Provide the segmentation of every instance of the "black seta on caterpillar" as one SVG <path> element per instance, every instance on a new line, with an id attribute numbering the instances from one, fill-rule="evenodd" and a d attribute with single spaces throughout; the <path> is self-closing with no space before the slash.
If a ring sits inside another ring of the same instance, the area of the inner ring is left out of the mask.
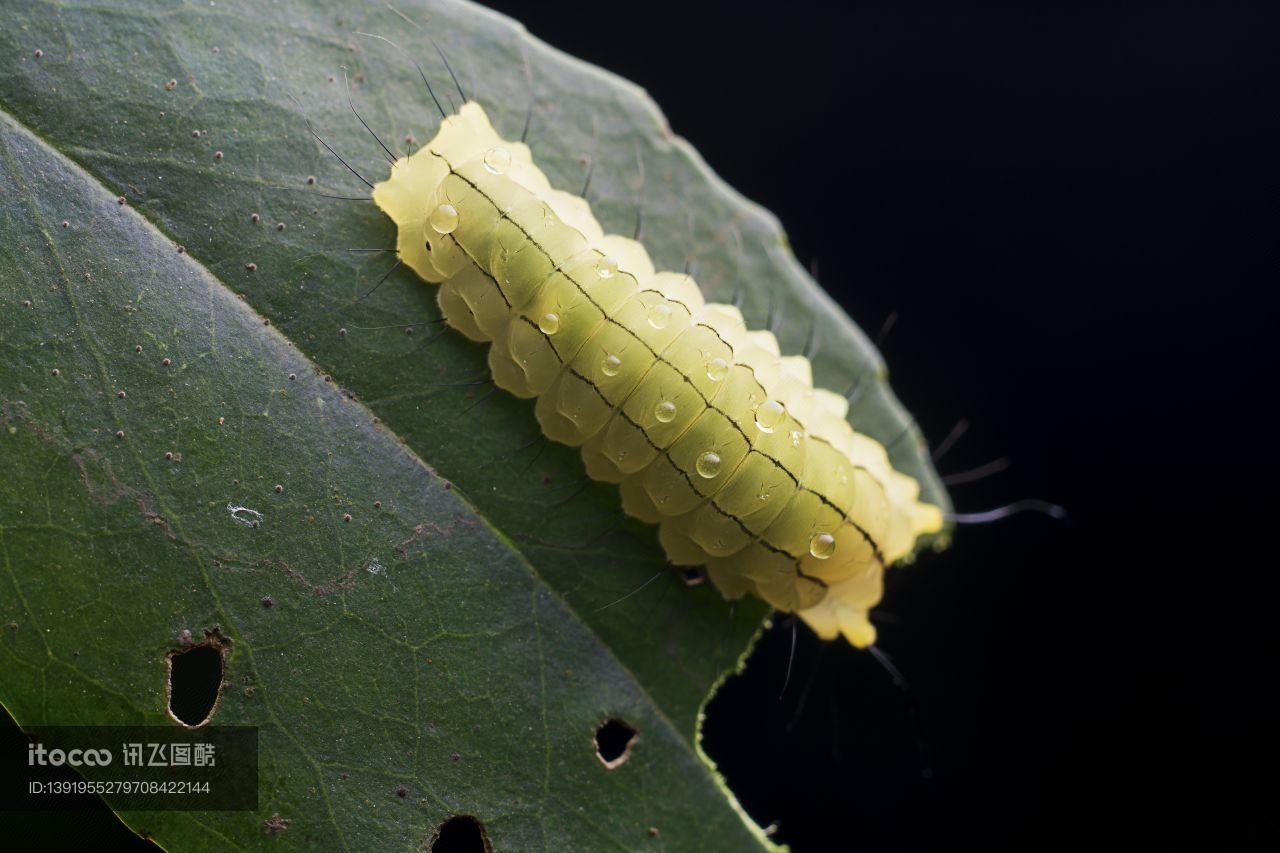
<path id="1" fill-rule="evenodd" d="M 536 397 L 536 415 L 548 438 L 579 448 L 591 478 L 619 484 L 626 513 L 660 526 L 660 541 L 673 564 L 705 566 L 714 585 L 729 598 L 752 592 L 782 611 L 797 612 L 824 639 L 842 634 L 855 646 L 866 647 L 876 639 L 867 611 L 881 599 L 884 568 L 912 554 L 917 537 L 942 529 L 941 508 L 920 502 L 918 482 L 891 467 L 884 445 L 850 427 L 845 397 L 813 386 L 810 362 L 802 356 L 783 356 L 769 331 L 749 331 L 736 307 L 707 303 L 689 275 L 656 271 L 641 243 L 602 231 L 585 199 L 552 188 L 524 144 L 501 140 L 478 103 L 470 102 L 446 119 L 430 144 L 393 164 L 391 177 L 375 186 L 373 199 L 398 225 L 398 257 L 426 281 L 440 285 L 438 297 L 446 322 L 473 340 L 490 343 L 489 362 L 496 384 L 519 397 Z"/>

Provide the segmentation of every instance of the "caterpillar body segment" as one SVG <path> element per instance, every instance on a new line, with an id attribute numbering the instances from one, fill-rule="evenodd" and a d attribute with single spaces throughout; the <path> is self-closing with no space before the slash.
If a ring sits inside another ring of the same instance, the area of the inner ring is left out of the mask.
<path id="1" fill-rule="evenodd" d="M 912 553 L 917 537 L 942 529 L 941 509 L 919 501 L 917 481 L 891 468 L 884 445 L 850 427 L 845 397 L 813 386 L 810 363 L 802 356 L 782 356 L 771 332 L 749 330 L 734 306 L 707 303 L 689 275 L 656 271 L 641 243 L 603 232 L 584 199 L 552 188 L 524 144 L 500 139 L 480 106 L 472 101 L 444 120 L 436 138 L 417 152 L 394 162 L 390 178 L 374 186 L 373 200 L 397 223 L 399 258 L 426 281 L 439 284 L 438 300 L 447 322 L 473 340 L 490 343 L 489 362 L 496 384 L 519 397 L 536 398 L 535 414 L 547 437 L 580 449 L 589 477 L 618 484 L 626 513 L 659 526 L 660 541 L 673 564 L 705 566 L 713 583 L 728 597 L 755 594 L 780 610 L 799 613 L 824 639 L 842 635 L 861 648 L 876 638 L 866 612 L 881 599 L 883 569 Z"/>

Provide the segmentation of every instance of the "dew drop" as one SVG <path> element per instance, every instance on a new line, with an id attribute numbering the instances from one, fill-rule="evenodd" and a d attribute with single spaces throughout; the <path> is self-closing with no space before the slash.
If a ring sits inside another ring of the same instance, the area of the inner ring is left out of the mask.
<path id="1" fill-rule="evenodd" d="M 710 360 L 706 364 L 706 370 L 708 378 L 717 382 L 723 380 L 727 375 L 729 367 L 725 359 L 716 357 Z"/>
<path id="2" fill-rule="evenodd" d="M 610 256 L 604 256 L 596 263 L 596 271 L 600 278 L 605 279 L 611 278 L 618 270 L 618 263 L 616 259 Z"/>
<path id="3" fill-rule="evenodd" d="M 442 203 L 435 208 L 430 215 L 429 222 L 432 228 L 440 234 L 450 234 L 457 228 L 459 219 L 458 212 L 454 206 L 448 203 Z"/>
<path id="4" fill-rule="evenodd" d="M 835 548 L 835 539 L 833 535 L 829 533 L 824 532 L 816 534 L 811 538 L 809 548 L 811 555 L 818 559 L 828 559 L 833 555 Z"/>
<path id="5" fill-rule="evenodd" d="M 661 330 L 666 327 L 670 319 L 672 311 L 670 306 L 664 302 L 659 302 L 650 307 L 648 313 L 648 322 L 653 328 Z"/>
<path id="6" fill-rule="evenodd" d="M 541 317 L 538 324 L 538 328 L 546 335 L 553 335 L 560 329 L 560 319 L 559 315 L 553 312 L 548 312 Z"/>
<path id="7" fill-rule="evenodd" d="M 793 430 L 790 434 L 791 443 L 793 447 L 799 447 L 802 439 L 804 435 L 798 430 Z"/>
<path id="8" fill-rule="evenodd" d="M 655 406 L 654 415 L 657 420 L 662 423 L 668 423 L 675 419 L 677 412 L 677 408 L 675 403 L 669 400 L 663 400 Z"/>
<path id="9" fill-rule="evenodd" d="M 710 479 L 716 477 L 720 471 L 722 462 L 721 457 L 715 451 L 706 451 L 699 456 L 696 463 L 696 469 L 699 475 L 705 478 Z"/>
<path id="10" fill-rule="evenodd" d="M 483 163 L 487 171 L 493 174 L 498 175 L 504 174 L 511 165 L 512 158 L 509 150 L 502 147 L 494 147 L 485 152 L 483 159 Z"/>
<path id="11" fill-rule="evenodd" d="M 612 377 L 617 375 L 620 369 L 622 363 L 620 358 L 616 355 L 610 354 L 604 358 L 601 365 L 601 369 L 604 375 Z"/>
<path id="12" fill-rule="evenodd" d="M 755 424 L 763 433 L 772 433 L 777 426 L 781 423 L 785 415 L 785 408 L 783 404 L 770 398 L 757 406 L 755 410 Z"/>

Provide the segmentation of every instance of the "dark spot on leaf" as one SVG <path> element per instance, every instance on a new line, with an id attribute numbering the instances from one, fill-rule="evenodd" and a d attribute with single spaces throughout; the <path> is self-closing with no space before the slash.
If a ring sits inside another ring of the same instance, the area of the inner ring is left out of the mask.
<path id="1" fill-rule="evenodd" d="M 413 326 L 407 326 L 404 333 L 408 336 L 412 336 L 414 332 Z"/>
<path id="2" fill-rule="evenodd" d="M 169 676 L 167 688 L 169 711 L 173 717 L 188 727 L 198 727 L 208 722 L 217 706 L 224 678 L 226 649 L 230 642 L 216 629 L 205 632 L 205 642 L 180 651 L 170 652 L 167 658 Z M 189 643 L 190 631 L 183 631 Z"/>
<path id="3" fill-rule="evenodd" d="M 292 373 L 291 372 L 287 378 L 291 381 L 295 381 L 296 379 L 296 374 Z"/>
<path id="4" fill-rule="evenodd" d="M 309 185 L 314 185 L 316 182 L 316 178 L 309 175 L 306 179 L 306 183 Z"/>
<path id="5" fill-rule="evenodd" d="M 282 231 L 286 229 L 286 225 L 282 222 L 278 222 L 276 226 L 276 231 Z"/>
<path id="6" fill-rule="evenodd" d="M 260 220 L 260 215 L 257 213 L 252 213 L 250 217 L 252 223 L 258 223 Z"/>
<path id="7" fill-rule="evenodd" d="M 180 254 L 185 254 L 186 250 L 184 245 L 179 244 L 177 247 L 177 252 Z"/>
<path id="8" fill-rule="evenodd" d="M 193 138 L 200 138 L 201 134 L 201 130 L 193 130 L 191 134 Z"/>
<path id="9" fill-rule="evenodd" d="M 43 57 L 43 51 L 40 49 L 35 49 L 33 56 L 38 59 Z"/>
<path id="10" fill-rule="evenodd" d="M 126 392 L 122 390 L 118 390 L 116 395 L 118 398 L 123 399 L 126 397 Z"/>
<path id="11" fill-rule="evenodd" d="M 348 513 L 349 514 L 344 514 L 343 519 L 344 522 L 349 522 L 352 520 L 352 516 Z"/>
<path id="12" fill-rule="evenodd" d="M 338 777 L 339 781 L 344 781 L 348 779 L 350 775 L 349 773 L 344 771 L 345 772 L 340 773 Z"/>
<path id="13" fill-rule="evenodd" d="M 614 769 L 626 762 L 630 756 L 632 748 L 638 736 L 638 731 L 627 723 L 617 718 L 610 718 L 599 725 L 596 730 L 594 741 L 597 755 L 606 768 Z"/>
<path id="14" fill-rule="evenodd" d="M 176 79 L 171 79 L 163 85 L 166 91 L 172 91 L 178 84 Z"/>
<path id="15" fill-rule="evenodd" d="M 374 505 L 375 509 L 380 509 L 382 505 L 381 501 L 379 500 L 375 500 Z"/>
<path id="16" fill-rule="evenodd" d="M 51 372 L 52 376 L 56 377 L 60 376 L 60 370 L 56 368 L 54 368 Z"/>
<path id="17" fill-rule="evenodd" d="M 70 224 L 68 220 L 63 220 L 61 224 L 64 229 L 69 228 Z"/>
<path id="18" fill-rule="evenodd" d="M 269 595 L 265 596 L 261 599 L 261 603 L 263 607 L 268 609 L 273 607 L 275 603 L 273 597 Z"/>
<path id="19" fill-rule="evenodd" d="M 492 848 L 482 825 L 478 819 L 469 815 L 455 815 L 444 821 L 435 831 L 427 847 L 433 853 L 491 853 Z"/>
<path id="20" fill-rule="evenodd" d="M 257 267 L 256 263 L 250 262 L 246 263 L 245 267 L 247 271 L 252 272 L 256 271 Z"/>
<path id="21" fill-rule="evenodd" d="M 141 353 L 142 351 L 142 346 L 140 345 L 135 345 L 134 349 L 135 353 Z"/>
<path id="22" fill-rule="evenodd" d="M 338 331 L 339 336 L 345 338 L 347 334 L 347 330 L 344 328 L 340 328 Z"/>
<path id="23" fill-rule="evenodd" d="M 32 301 L 30 300 L 24 300 L 22 304 L 23 304 L 23 307 L 27 308 L 31 308 L 32 306 Z"/>
<path id="24" fill-rule="evenodd" d="M 451 760 L 455 763 L 459 762 L 461 759 L 460 753 L 454 752 L 451 756 Z"/>
<path id="25" fill-rule="evenodd" d="M 166 461 L 172 461 L 174 458 L 174 454 L 171 452 L 166 452 L 164 456 Z"/>
<path id="26" fill-rule="evenodd" d="M 278 484 L 274 486 L 274 491 L 278 494 L 283 492 L 284 488 L 282 484 Z"/>
<path id="27" fill-rule="evenodd" d="M 224 154 L 221 150 L 217 150 L 214 154 L 215 160 L 220 160 L 224 158 Z"/>
<path id="28" fill-rule="evenodd" d="M 123 430 L 119 430 L 115 433 L 115 437 L 118 439 L 122 439 L 124 438 L 124 434 Z"/>
<path id="29" fill-rule="evenodd" d="M 698 586 L 706 580 L 705 573 L 701 567 L 683 567 L 681 570 L 682 579 L 686 586 Z"/>
<path id="30" fill-rule="evenodd" d="M 123 196 L 118 196 L 117 201 L 118 205 L 122 205 L 126 204 L 126 198 Z"/>
<path id="31" fill-rule="evenodd" d="M 395 794 L 397 797 L 404 798 L 408 796 L 409 790 L 406 786 L 400 785 L 395 788 Z"/>
<path id="32" fill-rule="evenodd" d="M 162 364 L 163 366 L 167 366 L 171 365 L 171 360 L 167 357 L 162 360 Z"/>

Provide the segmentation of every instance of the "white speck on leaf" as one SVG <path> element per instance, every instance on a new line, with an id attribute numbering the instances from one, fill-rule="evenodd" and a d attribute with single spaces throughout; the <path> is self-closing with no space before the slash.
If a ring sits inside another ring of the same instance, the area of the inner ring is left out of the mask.
<path id="1" fill-rule="evenodd" d="M 227 508 L 234 520 L 246 526 L 255 528 L 259 526 L 264 518 L 262 514 L 256 510 L 249 508 L 228 503 Z"/>

